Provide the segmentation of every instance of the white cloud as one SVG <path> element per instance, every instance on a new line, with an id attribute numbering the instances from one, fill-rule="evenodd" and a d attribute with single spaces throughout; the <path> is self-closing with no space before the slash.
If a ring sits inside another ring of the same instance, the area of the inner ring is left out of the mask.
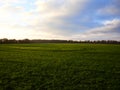
<path id="1" fill-rule="evenodd" d="M 44 32 L 48 32 L 52 34 L 50 35 L 57 35 L 55 36 L 59 35 L 57 36 L 62 35 L 60 36 L 67 34 L 65 33 L 69 33 L 68 31 L 72 32 L 70 30 L 66 30 L 63 28 L 68 27 L 66 28 L 70 29 L 72 25 L 71 25 L 67 23 L 66 22 L 65 18 L 69 17 L 79 12 L 80 14 L 87 1 L 89 0 L 62 0 L 58 1 L 54 0 L 49 0 L 43 1 L 45 0 L 40 1 L 42 0 L 37 0 L 35 4 L 37 8 L 36 7 L 36 12 L 39 14 L 38 19 L 37 21 L 36 19 L 36 25 L 32 27 L 39 29 L 38 31 L 37 29 L 38 33 L 41 29 Z"/>
<path id="2" fill-rule="evenodd" d="M 79 12 L 80 13 L 88 0 L 58 0 L 60 1 L 54 0 L 35 0 L 35 2 L 33 4 L 34 7 L 29 7 L 29 10 L 26 10 L 25 6 L 20 3 L 24 3 L 26 5 L 30 2 L 26 0 L 1 0 L 0 3 L 2 4 L 0 8 L 0 34 L 2 34 L 2 36 L 0 36 L 0 38 L 3 38 L 3 36 L 7 37 L 7 35 L 9 39 L 10 35 L 14 38 L 21 38 L 21 35 L 26 38 L 27 35 L 29 39 L 30 38 L 61 38 L 61 39 L 63 38 L 65 34 L 69 33 L 69 29 L 71 28 L 71 25 L 66 23 L 64 19 L 65 18 L 73 15 Z M 61 27 L 67 27 L 68 29 L 66 32 L 64 28 Z M 4 32 L 8 32 L 10 34 L 8 35 L 8 34 L 2 33 Z M 14 31 L 14 32 L 12 31 L 13 29 Z M 16 5 L 17 4 L 19 5 Z"/>
<path id="3" fill-rule="evenodd" d="M 58 0 L 60 1 L 52 0 L 36 0 L 35 4 L 37 8 L 36 8 L 39 13 L 50 16 L 59 16 L 64 15 L 73 14 L 79 10 L 77 9 L 82 9 L 84 5 L 87 1 L 88 0 Z"/>
<path id="4" fill-rule="evenodd" d="M 0 3 L 3 4 L 15 4 L 20 3 L 18 4 L 22 3 L 25 3 L 26 0 L 0 0 Z"/>
<path id="5" fill-rule="evenodd" d="M 114 31 L 118 28 L 120 24 L 120 20 L 118 19 L 110 20 L 103 22 L 103 26 L 91 29 L 86 29 L 88 28 L 80 25 L 78 25 L 69 23 L 66 18 L 71 17 L 77 14 L 78 13 L 82 13 L 83 8 L 86 6 L 89 0 L 35 0 L 31 7 L 27 7 L 27 5 L 29 2 L 29 0 L 0 0 L 1 5 L 0 10 L 0 38 L 18 38 L 16 39 L 28 38 L 33 39 L 31 38 L 54 39 L 93 39 L 97 37 L 104 37 L 109 38 L 109 35 L 112 35 L 114 39 L 116 37 L 117 39 L 118 34 L 115 32 Z M 77 33 L 79 32 L 74 30 L 86 30 L 86 32 L 79 34 Z M 112 11 L 108 11 L 106 10 L 108 9 L 104 10 L 110 13 Z M 112 10 L 116 12 L 118 11 Z M 99 11 L 102 12 L 102 11 L 103 10 Z"/>
<path id="6" fill-rule="evenodd" d="M 111 20 L 107 20 L 102 23 L 105 25 L 113 25 L 111 26 L 116 25 L 118 26 L 120 24 L 120 20 L 118 19 L 115 19 Z"/>
<path id="7" fill-rule="evenodd" d="M 89 40 L 94 40 L 99 39 L 97 40 L 103 39 L 110 40 L 108 39 L 115 40 L 120 40 L 120 35 L 119 37 L 120 31 L 119 32 L 120 28 L 120 25 L 119 27 L 120 23 L 120 20 L 118 19 L 114 19 L 112 20 L 108 20 L 103 22 L 103 26 L 94 28 L 92 29 L 87 30 L 86 32 L 74 35 L 73 36 L 74 39 L 78 39 Z M 74 38 L 75 37 L 77 38 Z"/>

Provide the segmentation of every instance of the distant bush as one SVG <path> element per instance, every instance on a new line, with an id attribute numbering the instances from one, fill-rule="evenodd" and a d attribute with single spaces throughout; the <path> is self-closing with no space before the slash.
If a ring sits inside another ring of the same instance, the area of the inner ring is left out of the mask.
<path id="1" fill-rule="evenodd" d="M 10 39 L 4 38 L 5 39 L 0 39 L 0 44 L 9 44 L 14 43 L 12 44 L 16 43 L 14 44 L 19 43 L 87 43 L 100 44 L 120 44 L 120 41 L 110 40 L 102 40 L 90 41 L 92 40 L 81 41 L 67 40 L 48 40 L 36 39 L 32 40 L 26 39 L 18 40 L 14 39 Z"/>

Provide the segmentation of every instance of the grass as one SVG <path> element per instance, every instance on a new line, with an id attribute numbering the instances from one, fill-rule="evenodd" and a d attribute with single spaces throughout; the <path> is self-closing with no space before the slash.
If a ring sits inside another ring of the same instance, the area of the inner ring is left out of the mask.
<path id="1" fill-rule="evenodd" d="M 120 45 L 100 44 L 1 44 L 0 47 L 0 90 L 104 90 L 102 89 L 109 90 L 119 90 L 120 88 Z"/>

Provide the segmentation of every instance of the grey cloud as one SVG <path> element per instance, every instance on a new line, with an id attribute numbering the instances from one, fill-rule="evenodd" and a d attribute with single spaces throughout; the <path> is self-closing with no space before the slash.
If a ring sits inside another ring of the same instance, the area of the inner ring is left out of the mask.
<path id="1" fill-rule="evenodd" d="M 98 13 L 105 15 L 120 15 L 120 9 L 119 11 L 120 7 L 120 0 L 111 0 L 111 3 L 104 7 L 98 10 Z"/>
<path id="2" fill-rule="evenodd" d="M 120 14 L 120 11 L 118 7 L 114 6 L 108 6 L 104 8 L 103 8 L 98 11 L 98 13 L 110 15 L 115 15 L 118 14 L 116 15 Z"/>

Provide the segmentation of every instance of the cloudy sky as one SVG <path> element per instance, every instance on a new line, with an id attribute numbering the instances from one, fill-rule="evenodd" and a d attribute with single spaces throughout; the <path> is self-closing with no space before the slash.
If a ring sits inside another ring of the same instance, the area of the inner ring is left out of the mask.
<path id="1" fill-rule="evenodd" d="M 120 0 L 0 0 L 0 38 L 19 39 L 29 38 L 30 39 L 62 39 L 83 40 L 120 40 Z"/>

